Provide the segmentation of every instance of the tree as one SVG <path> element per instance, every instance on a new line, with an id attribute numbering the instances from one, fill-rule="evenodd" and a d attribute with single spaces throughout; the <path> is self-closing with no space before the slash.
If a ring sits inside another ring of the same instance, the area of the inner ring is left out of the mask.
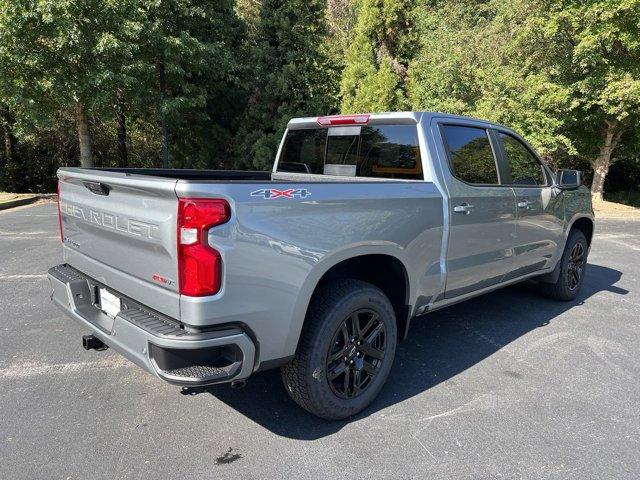
<path id="1" fill-rule="evenodd" d="M 0 188 L 6 188 L 12 191 L 25 191 L 24 171 L 20 164 L 16 151 L 17 143 L 15 133 L 15 116 L 8 103 L 0 102 L 0 129 L 3 133 L 3 144 L 4 148 L 3 153 L 0 157 Z"/>
<path id="2" fill-rule="evenodd" d="M 411 108 L 418 110 L 433 110 L 479 117 L 507 125 L 521 133 L 544 155 L 550 158 L 561 149 L 576 152 L 565 131 L 565 113 L 571 106 L 570 89 L 554 78 L 552 61 L 555 49 L 551 42 L 544 40 L 538 32 L 539 26 L 528 17 L 529 0 L 507 2 L 443 1 L 433 6 L 428 2 L 419 9 L 418 22 L 422 47 L 409 66 L 408 97 Z"/>
<path id="3" fill-rule="evenodd" d="M 281 136 L 289 119 L 299 116 L 325 114 L 331 109 L 336 97 L 335 72 L 323 43 L 326 36 L 325 2 L 320 0 L 263 0 L 253 53 L 249 58 L 250 71 L 246 81 L 250 90 L 246 109 L 238 135 L 240 156 L 239 164 L 260 169 L 269 169 L 273 163 Z"/>
<path id="4" fill-rule="evenodd" d="M 0 0 L 0 58 L 6 60 L 5 71 L 19 87 L 18 94 L 32 105 L 32 114 L 48 121 L 57 110 L 74 109 L 82 166 L 92 166 L 93 158 L 91 122 L 118 121 L 121 164 L 126 160 L 126 117 L 167 118 L 171 126 L 171 139 L 176 152 L 176 166 L 183 165 L 192 158 L 195 166 L 211 167 L 225 155 L 222 147 L 231 135 L 224 128 L 231 121 L 224 116 L 234 109 L 234 86 L 237 82 L 236 46 L 242 34 L 242 25 L 234 12 L 232 0 L 211 1 L 202 0 L 124 0 L 116 2 L 109 0 Z M 160 102 L 157 71 L 160 64 L 166 70 L 167 98 Z"/>
<path id="5" fill-rule="evenodd" d="M 5 103 L 0 103 L 0 127 L 2 128 L 4 141 L 4 155 L 2 160 L 4 165 L 0 165 L 3 166 L 14 161 L 15 161 L 16 139 L 15 140 L 14 129 L 15 119 L 13 114 L 10 110 L 9 105 Z"/>
<path id="6" fill-rule="evenodd" d="M 491 119 L 512 127 L 524 133 L 526 138 L 545 155 L 579 155 L 590 159 L 594 172 L 591 190 L 595 201 L 601 200 L 605 178 L 623 134 L 638 123 L 640 116 L 640 3 L 636 0 L 583 2 L 568 0 L 517 0 L 507 3 L 494 0 L 482 3 L 445 1 L 425 4 L 420 17 L 422 48 L 409 69 L 409 98 L 413 108 L 439 109 Z"/>
<path id="7" fill-rule="evenodd" d="M 137 37 L 140 31 L 140 11 L 137 0 L 127 0 L 116 2 L 105 0 L 39 0 L 2 0 L 0 4 L 0 58 L 5 65 L 2 73 L 13 78 L 21 96 L 31 108 L 32 115 L 49 119 L 57 109 L 74 107 L 82 166 L 91 166 L 93 162 L 92 141 L 90 129 L 90 118 L 93 110 L 112 105 L 120 74 L 124 65 L 135 55 Z"/>
<path id="8" fill-rule="evenodd" d="M 341 81 L 342 111 L 348 113 L 399 110 L 406 108 L 405 92 L 407 77 L 407 67 L 417 39 L 413 34 L 413 23 L 411 19 L 415 2 L 411 0 L 360 0 L 357 10 L 357 18 L 352 40 L 346 54 L 345 67 Z"/>
<path id="9" fill-rule="evenodd" d="M 358 0 L 327 0 L 326 14 L 327 22 L 328 35 L 326 39 L 328 53 L 334 64 L 337 72 L 343 72 L 346 66 L 346 55 L 353 41 L 353 35 L 357 17 L 356 13 Z"/>
<path id="10" fill-rule="evenodd" d="M 240 19 L 244 22 L 246 30 L 246 37 L 249 42 L 254 42 L 256 37 L 259 23 L 263 0 L 236 0 L 235 5 L 235 9 Z"/>
<path id="11" fill-rule="evenodd" d="M 640 116 L 640 0 L 602 0 L 582 2 L 564 0 L 542 2 L 534 14 L 548 21 L 544 32 L 547 37 L 563 47 L 563 55 L 557 57 L 558 77 L 572 89 L 575 104 L 572 133 L 580 144 L 580 148 L 591 160 L 594 172 L 591 191 L 594 201 L 602 201 L 604 184 L 610 165 L 615 160 L 614 153 L 623 135 L 631 129 L 637 129 Z"/>
<path id="12" fill-rule="evenodd" d="M 132 88 L 132 100 L 137 110 L 157 119 L 166 118 L 172 167 L 217 168 L 228 162 L 232 152 L 229 146 L 241 112 L 237 105 L 241 103 L 240 78 L 243 56 L 241 46 L 245 28 L 234 10 L 234 2 L 230 0 L 156 0 L 148 3 L 140 0 L 145 12 L 145 28 L 141 35 L 141 49 L 134 75 L 147 89 Z M 160 98 L 160 71 L 164 71 L 166 86 L 164 99 Z"/>

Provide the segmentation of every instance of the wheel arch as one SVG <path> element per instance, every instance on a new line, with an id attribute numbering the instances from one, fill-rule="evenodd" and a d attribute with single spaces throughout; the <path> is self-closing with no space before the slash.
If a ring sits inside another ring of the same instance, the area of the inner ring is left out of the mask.
<path id="1" fill-rule="evenodd" d="M 588 249 L 590 249 L 595 227 L 593 216 L 581 214 L 576 214 L 568 223 L 567 227 L 565 230 L 561 249 L 557 259 L 556 265 L 552 271 L 539 277 L 535 278 L 542 283 L 555 283 L 558 279 L 560 272 L 560 266 L 563 253 L 571 231 L 578 230 L 584 234 L 587 240 Z"/>
<path id="2" fill-rule="evenodd" d="M 337 253 L 329 258 L 322 260 L 311 272 L 302 286 L 294 311 L 294 320 L 288 336 L 287 345 L 293 346 L 292 355 L 297 347 L 311 301 L 321 286 L 337 278 L 350 278 L 362 280 L 372 284 L 379 288 L 389 297 L 395 311 L 399 339 L 405 338 L 408 327 L 411 310 L 410 303 L 411 291 L 408 270 L 400 254 L 399 247 L 386 246 L 386 248 L 372 249 L 368 248 L 345 251 Z"/>
<path id="3" fill-rule="evenodd" d="M 590 248 L 592 240 L 594 231 L 594 222 L 592 218 L 587 216 L 580 216 L 572 221 L 567 231 L 567 239 L 570 231 L 576 229 L 580 231 L 584 234 L 588 245 Z"/>

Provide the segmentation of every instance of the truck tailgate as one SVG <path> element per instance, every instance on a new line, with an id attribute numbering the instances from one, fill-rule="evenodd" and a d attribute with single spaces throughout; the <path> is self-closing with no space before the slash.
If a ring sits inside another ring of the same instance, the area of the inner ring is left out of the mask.
<path id="1" fill-rule="evenodd" d="M 59 183 L 60 206 L 65 262 L 117 291 L 122 291 L 148 306 L 160 310 L 179 319 L 179 298 L 177 276 L 177 249 L 176 240 L 177 218 L 177 198 L 175 192 L 176 179 L 154 177 L 96 170 L 65 168 L 58 171 Z"/>

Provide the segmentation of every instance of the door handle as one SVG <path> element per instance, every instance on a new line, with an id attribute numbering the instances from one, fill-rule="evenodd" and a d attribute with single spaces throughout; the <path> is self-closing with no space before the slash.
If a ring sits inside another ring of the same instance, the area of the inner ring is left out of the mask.
<path id="1" fill-rule="evenodd" d="M 518 208 L 523 208 L 528 209 L 531 204 L 531 202 L 525 200 L 525 201 L 518 202 L 517 205 Z"/>
<path id="2" fill-rule="evenodd" d="M 457 213 L 470 214 L 473 208 L 474 208 L 473 205 L 470 205 L 466 203 L 462 204 L 454 207 L 453 210 Z"/>

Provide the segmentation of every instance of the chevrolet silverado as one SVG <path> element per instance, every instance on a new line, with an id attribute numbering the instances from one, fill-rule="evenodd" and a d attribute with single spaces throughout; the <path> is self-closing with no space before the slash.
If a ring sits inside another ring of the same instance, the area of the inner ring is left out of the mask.
<path id="1" fill-rule="evenodd" d="M 49 270 L 53 301 L 91 332 L 83 337 L 84 348 L 100 350 L 110 347 L 161 379 L 185 387 L 227 382 L 238 385 L 256 371 L 280 366 L 285 387 L 297 404 L 325 419 L 345 418 L 363 410 L 377 396 L 389 374 L 398 340 L 406 338 L 411 320 L 438 309 L 525 279 L 538 280 L 542 294 L 560 300 L 575 300 L 583 280 L 595 223 L 590 196 L 578 171 L 563 170 L 553 173 L 519 134 L 499 124 L 429 111 L 295 118 L 288 123 L 272 172 L 62 168 L 58 171 L 59 213 L 64 263 Z"/>

